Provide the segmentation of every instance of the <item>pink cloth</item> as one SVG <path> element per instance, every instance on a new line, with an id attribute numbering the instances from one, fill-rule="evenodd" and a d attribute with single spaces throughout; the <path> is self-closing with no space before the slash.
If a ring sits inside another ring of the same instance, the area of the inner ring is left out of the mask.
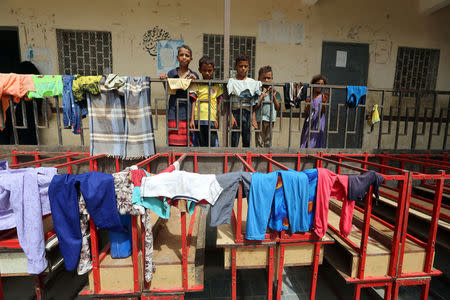
<path id="1" fill-rule="evenodd" d="M 329 201 L 330 197 L 333 197 L 344 202 L 341 214 L 340 230 L 348 231 L 347 235 L 350 233 L 352 220 L 352 214 L 354 205 L 354 201 L 347 201 L 348 183 L 348 176 L 344 175 L 338 175 L 327 169 L 322 168 L 318 168 L 318 179 L 317 188 L 316 205 L 314 221 L 313 225 L 315 234 L 320 238 L 324 236 L 327 230 L 327 222 L 329 206 Z M 353 202 L 353 207 L 352 204 L 348 202 Z"/>

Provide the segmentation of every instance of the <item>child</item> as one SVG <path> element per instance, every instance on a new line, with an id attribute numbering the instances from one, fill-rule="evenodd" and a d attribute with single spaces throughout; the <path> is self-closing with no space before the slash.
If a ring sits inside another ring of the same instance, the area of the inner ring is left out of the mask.
<path id="1" fill-rule="evenodd" d="M 254 106 L 254 109 L 252 115 L 252 124 L 255 129 L 258 129 L 258 125 L 262 120 L 262 125 L 261 132 L 255 132 L 255 141 L 256 147 L 270 147 L 270 141 L 271 137 L 270 132 L 270 127 L 273 127 L 275 120 L 276 122 L 277 111 L 280 111 L 281 105 L 281 99 L 280 95 L 276 89 L 271 87 L 268 83 L 271 83 L 273 79 L 273 74 L 271 66 L 265 66 L 260 68 L 258 74 L 258 80 L 262 82 L 262 94 L 258 98 L 258 100 Z"/>
<path id="2" fill-rule="evenodd" d="M 190 128 L 194 129 L 199 127 L 199 132 L 194 132 L 194 140 L 197 146 L 205 147 L 212 146 L 218 146 L 218 138 L 217 131 L 211 131 L 210 128 L 214 129 L 219 129 L 219 111 L 217 105 L 218 102 L 223 99 L 223 94 L 222 87 L 218 84 L 211 85 L 210 92 L 208 84 L 198 84 L 190 88 L 190 98 L 193 99 L 190 122 Z M 201 73 L 204 80 L 211 80 L 214 72 L 214 60 L 207 56 L 203 56 L 199 61 L 199 72 Z M 210 131 L 210 140 L 208 139 L 209 131 Z M 211 102 L 207 102 L 209 98 Z"/>
<path id="3" fill-rule="evenodd" d="M 313 90 L 312 101 L 311 98 L 307 98 L 306 102 L 310 102 L 312 110 L 311 115 L 309 111 L 310 107 L 309 103 L 305 108 L 305 119 L 302 130 L 301 139 L 301 148 L 323 148 L 325 145 L 324 128 L 325 130 L 325 116 L 326 108 L 324 105 L 319 113 L 319 108 L 321 103 L 326 103 L 328 99 L 328 93 L 322 94 L 322 88 L 315 87 Z M 327 78 L 320 74 L 313 77 L 310 84 L 328 84 Z M 315 131 L 319 130 L 319 132 L 313 132 L 309 133 L 309 127 L 311 127 L 311 130 Z M 308 144 L 308 134 L 310 140 Z"/>
<path id="4" fill-rule="evenodd" d="M 187 93 L 185 90 L 177 89 L 175 95 L 170 95 L 169 102 L 168 118 L 169 138 L 169 146 L 187 146 L 187 105 L 186 100 L 178 100 L 178 113 L 177 110 L 177 99 L 187 99 Z M 186 45 L 182 45 L 178 50 L 177 59 L 179 63 L 179 67 L 171 70 L 166 74 L 161 74 L 160 79 L 174 78 L 191 79 L 197 79 L 199 78 L 198 74 L 189 69 L 189 64 L 192 60 L 192 51 L 190 47 Z M 170 128 L 177 128 L 177 124 L 178 126 L 178 130 L 170 130 Z M 178 117 L 178 124 L 177 123 L 177 115 Z"/>
<path id="5" fill-rule="evenodd" d="M 242 147 L 250 147 L 250 126 L 251 120 L 250 111 L 252 103 L 256 100 L 258 95 L 260 94 L 261 82 L 247 77 L 247 75 L 249 68 L 249 59 L 247 55 L 240 54 L 235 61 L 235 69 L 237 73 L 236 79 L 231 78 L 227 84 L 227 88 L 230 98 L 232 112 L 231 117 L 231 125 L 233 129 L 240 129 L 240 132 L 234 130 L 231 134 L 231 147 L 238 147 L 241 133 L 242 133 Z M 241 118 L 241 112 L 242 114 L 242 121 Z"/>

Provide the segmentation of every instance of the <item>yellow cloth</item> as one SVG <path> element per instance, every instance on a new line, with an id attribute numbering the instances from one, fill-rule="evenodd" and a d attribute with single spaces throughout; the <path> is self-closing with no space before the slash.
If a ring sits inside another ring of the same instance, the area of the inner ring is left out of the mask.
<path id="1" fill-rule="evenodd" d="M 184 90 L 188 89 L 191 83 L 191 79 L 172 78 L 168 78 L 169 89 L 168 91 L 169 95 L 174 95 L 176 94 L 176 90 L 180 89 Z"/>
<path id="2" fill-rule="evenodd" d="M 380 118 L 378 110 L 378 105 L 376 104 L 374 104 L 372 108 L 371 124 L 373 125 L 379 122 L 380 122 Z"/>
<path id="3" fill-rule="evenodd" d="M 190 97 L 195 99 L 196 101 L 194 108 L 194 119 L 199 120 L 198 110 L 200 109 L 200 121 L 208 121 L 208 92 L 209 88 L 208 84 L 196 84 L 191 87 L 190 92 Z M 209 120 L 215 122 L 217 119 L 217 104 L 223 97 L 223 92 L 222 88 L 219 84 L 211 85 L 210 104 L 210 116 Z"/>
<path id="4" fill-rule="evenodd" d="M 97 76 L 80 76 L 76 77 L 73 81 L 72 87 L 74 99 L 75 102 L 85 100 L 85 96 L 87 92 L 88 92 L 93 95 L 97 95 L 101 92 L 100 87 L 100 82 L 103 76 L 99 75 Z"/>

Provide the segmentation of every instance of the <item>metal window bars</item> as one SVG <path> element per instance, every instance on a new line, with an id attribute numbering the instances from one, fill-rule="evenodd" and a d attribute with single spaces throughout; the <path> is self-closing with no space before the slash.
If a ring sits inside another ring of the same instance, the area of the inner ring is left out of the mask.
<path id="1" fill-rule="evenodd" d="M 324 133 L 325 149 L 349 150 L 353 148 L 368 151 L 375 149 L 380 150 L 443 150 L 448 149 L 448 142 L 450 115 L 450 91 L 418 91 L 372 88 L 368 88 L 365 104 L 361 104 L 354 108 L 348 107 L 345 103 L 345 86 L 333 85 L 309 85 L 308 98 L 312 95 L 313 89 L 319 87 L 329 92 L 328 102 L 320 103 L 319 109 L 326 119 L 325 128 L 319 123 L 316 128 L 308 121 L 307 139 L 309 143 L 312 134 Z M 308 103 L 302 101 L 300 107 L 287 109 L 282 103 L 273 126 L 269 126 L 270 144 L 267 150 L 284 149 L 298 149 L 305 118 L 311 118 L 313 113 L 310 109 L 306 115 L 302 115 Z M 212 115 L 217 113 L 219 117 L 219 129 L 209 126 L 208 131 L 209 142 L 207 147 L 211 152 L 211 134 L 216 132 L 219 138 L 220 146 L 226 148 L 231 146 L 231 134 L 242 134 L 244 130 L 251 136 L 262 132 L 262 121 L 258 125 L 258 129 L 251 128 L 243 128 L 241 123 L 237 128 L 233 128 L 231 121 L 232 102 L 226 97 L 217 104 L 217 112 L 211 110 L 211 89 L 216 83 L 225 87 L 227 82 L 222 80 L 194 80 L 195 83 L 208 85 L 208 100 L 202 100 L 201 105 L 208 105 L 208 114 L 207 123 L 211 124 Z M 70 143 L 63 133 L 64 128 L 61 121 L 60 99 L 56 97 L 48 97 L 43 100 L 44 112 L 40 122 L 37 102 L 42 100 L 32 99 L 35 130 L 38 146 L 42 146 L 44 140 L 53 140 L 53 130 L 56 130 L 57 140 L 49 142 L 60 147 L 72 144 L 74 140 L 70 138 Z M 166 88 L 161 97 L 157 96 L 151 99 L 155 125 L 154 129 L 158 136 L 165 136 L 165 142 L 157 140 L 158 146 L 169 147 L 169 130 L 179 130 L 180 116 L 176 115 L 176 128 L 169 128 L 168 116 L 169 108 L 169 95 Z M 11 100 L 9 104 L 11 108 L 7 118 L 11 120 L 11 133 L 15 145 L 19 145 L 19 131 L 30 127 L 26 117 L 26 108 L 23 102 L 16 104 Z M 200 133 L 199 126 L 193 130 L 188 126 L 192 108 L 188 90 L 186 99 L 179 98 L 174 102 L 178 113 L 180 106 L 186 105 L 187 119 L 186 137 L 188 141 L 187 146 L 192 148 L 192 135 Z M 378 104 L 380 122 L 373 126 L 361 124 L 362 119 L 366 122 L 372 109 L 371 104 Z M 241 118 L 244 109 L 250 111 L 250 125 L 255 103 L 245 101 L 239 104 L 239 114 Z M 14 108 L 21 104 L 23 123 L 18 125 Z M 270 83 L 271 88 L 270 97 L 273 98 L 274 87 L 282 95 L 283 83 Z M 82 131 L 79 137 L 79 146 L 85 147 L 84 131 L 90 129 L 82 126 Z M 52 114 L 56 114 L 56 119 L 48 114 L 50 101 L 55 104 Z M 274 111 L 270 101 L 263 101 L 262 105 L 270 105 L 270 115 Z M 151 79 L 151 84 L 162 82 L 166 85 L 167 80 Z M 6 122 L 1 115 L 0 120 L 0 128 L 4 128 Z M 164 125 L 160 126 L 160 117 L 166 118 Z M 414 97 L 404 97 L 410 94 L 414 94 Z M 195 118 L 200 119 L 200 111 Z M 160 95 L 154 91 L 152 95 Z"/>

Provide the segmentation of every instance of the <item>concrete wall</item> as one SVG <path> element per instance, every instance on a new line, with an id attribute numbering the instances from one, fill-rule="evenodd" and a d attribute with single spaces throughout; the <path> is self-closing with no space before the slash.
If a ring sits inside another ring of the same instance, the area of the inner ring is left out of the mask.
<path id="1" fill-rule="evenodd" d="M 235 1 L 231 0 L 231 35 L 257 36 L 256 53 L 256 68 L 269 64 L 273 66 L 275 81 L 309 81 L 312 76 L 320 72 L 322 41 L 369 43 L 370 49 L 368 87 L 392 88 L 398 46 L 440 49 L 440 61 L 436 89 L 441 90 L 450 90 L 450 38 L 450 7 L 445 7 L 430 15 L 420 14 L 421 0 L 377 1 L 320 0 L 311 7 L 298 0 L 273 1 L 265 0 Z M 0 26 L 15 26 L 19 28 L 20 46 L 23 60 L 27 59 L 30 46 L 34 49 L 34 61 L 43 73 L 58 73 L 56 29 L 103 30 L 112 32 L 113 62 L 113 72 L 125 75 L 145 75 L 156 76 L 156 58 L 144 51 L 143 36 L 146 31 L 158 26 L 169 32 L 172 39 L 182 39 L 193 48 L 194 60 L 190 67 L 196 71 L 198 58 L 202 55 L 203 34 L 223 34 L 223 1 L 200 0 L 196 1 L 145 0 L 121 1 L 91 1 L 81 0 L 70 3 L 44 0 L 37 2 L 21 0 L 2 0 L 0 4 Z M 293 39 L 283 28 L 296 28 L 301 31 L 301 25 L 304 29 L 303 38 Z M 73 137 L 69 131 L 64 132 L 64 143 L 79 144 L 79 139 Z M 54 133 L 42 133 L 45 143 L 57 143 Z M 272 35 L 260 24 L 271 24 L 276 30 Z M 162 88 L 155 87 L 151 96 L 157 97 L 161 95 Z M 380 103 L 378 99 L 369 97 L 369 103 Z M 369 135 L 367 142 L 372 144 L 375 138 Z M 282 135 L 279 140 L 286 139 Z"/>

